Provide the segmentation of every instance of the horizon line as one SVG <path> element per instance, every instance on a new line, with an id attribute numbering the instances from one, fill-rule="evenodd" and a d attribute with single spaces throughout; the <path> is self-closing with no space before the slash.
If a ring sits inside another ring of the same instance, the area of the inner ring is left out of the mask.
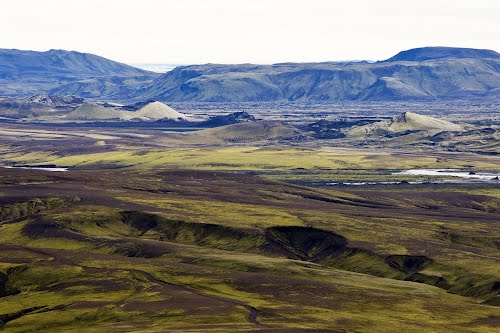
<path id="1" fill-rule="evenodd" d="M 432 46 L 418 46 L 401 50 L 389 57 L 382 59 L 348 59 L 314 60 L 292 61 L 260 62 L 243 61 L 241 62 L 230 62 L 224 61 L 218 62 L 210 61 L 188 62 L 184 63 L 173 61 L 172 62 L 166 61 L 139 61 L 117 60 L 113 57 L 109 57 L 101 54 L 87 51 L 74 50 L 61 48 L 53 48 L 41 50 L 12 48 L 6 48 L 0 47 L 0 51 L 5 50 L 9 50 L 44 53 L 52 51 L 61 51 L 95 55 L 110 60 L 133 66 L 134 65 L 170 65 L 174 66 L 205 65 L 221 64 L 222 65 L 243 65 L 247 64 L 256 65 L 273 65 L 288 64 L 311 63 L 337 63 L 360 62 L 364 62 L 373 63 L 387 60 L 402 52 L 418 49 L 427 48 L 444 48 L 463 49 L 486 50 L 500 53 L 500 52 L 493 48 L 481 48 L 457 46 L 431 45 Z"/>

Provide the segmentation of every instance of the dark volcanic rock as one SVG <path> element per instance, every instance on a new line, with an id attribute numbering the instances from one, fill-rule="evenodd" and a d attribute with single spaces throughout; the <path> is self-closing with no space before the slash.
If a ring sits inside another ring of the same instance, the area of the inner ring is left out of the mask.
<path id="1" fill-rule="evenodd" d="M 255 117 L 244 111 L 240 112 L 235 112 L 227 115 L 223 115 L 217 116 L 212 117 L 206 121 L 200 123 L 201 127 L 215 127 L 233 124 L 250 121 L 256 121 Z"/>
<path id="2" fill-rule="evenodd" d="M 161 119 L 155 122 L 157 124 L 163 126 L 170 125 L 174 125 L 177 127 L 186 127 L 207 128 L 211 128 L 229 125 L 247 122 L 252 122 L 257 120 L 255 117 L 244 111 L 236 112 L 225 115 L 214 116 L 209 118 L 208 120 L 200 121 L 192 121 L 180 119 L 175 121 L 167 119 Z"/>
<path id="3" fill-rule="evenodd" d="M 379 121 L 380 120 L 374 119 L 344 120 L 330 121 L 323 119 L 316 122 L 308 124 L 302 127 L 303 130 L 309 131 L 314 133 L 314 137 L 318 139 L 333 139 L 342 138 L 346 136 L 341 130 L 347 128 L 355 126 L 361 126 L 365 125 Z"/>

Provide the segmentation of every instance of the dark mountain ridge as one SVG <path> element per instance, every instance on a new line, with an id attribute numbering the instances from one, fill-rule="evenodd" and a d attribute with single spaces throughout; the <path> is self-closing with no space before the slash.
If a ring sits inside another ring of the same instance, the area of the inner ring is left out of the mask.
<path id="1" fill-rule="evenodd" d="M 152 73 L 147 71 L 91 54 L 73 51 L 57 50 L 51 50 L 43 52 L 6 49 L 0 49 L 0 70 L 4 76 L 8 75 L 21 77 L 41 73 L 53 75 L 61 75 L 80 76 L 87 75 L 94 76 L 117 75 L 121 76 L 130 75 L 147 75 Z"/>
<path id="2" fill-rule="evenodd" d="M 286 63 L 271 65 L 224 65 L 210 64 L 179 67 L 157 78 L 149 84 L 134 92 L 134 96 L 169 101 L 226 102 L 291 101 L 368 101 L 401 100 L 479 99 L 500 98 L 500 56 L 496 51 L 456 48 L 430 47 L 404 51 L 385 61 L 375 63 L 363 62 Z"/>
<path id="3" fill-rule="evenodd" d="M 57 50 L 51 50 L 43 52 L 18 50 L 14 49 L 0 49 L 0 95 L 18 96 L 49 93 L 63 95 L 73 95 L 70 88 L 63 89 L 67 85 L 73 87 L 74 94 L 83 97 L 104 97 L 116 95 L 125 95 L 132 89 L 153 79 L 157 74 L 140 69 L 95 55 L 73 51 Z M 58 89 L 62 93 L 56 93 Z"/>
<path id="4" fill-rule="evenodd" d="M 448 61 L 435 61 L 404 66 L 398 62 L 385 64 L 355 65 L 346 66 L 342 65 L 320 64 L 308 66 L 298 65 L 285 68 L 267 67 L 258 72 L 249 72 L 229 71 L 223 74 L 206 74 L 205 70 L 212 71 L 206 66 L 195 66 L 187 68 L 180 68 L 157 79 L 134 93 L 133 97 L 181 102 L 189 101 L 206 102 L 236 102 L 289 101 L 310 101 L 323 102 L 334 101 L 435 100 L 485 98 L 498 98 L 500 83 L 499 61 L 486 61 L 471 59 Z M 179 80 L 185 75 L 184 71 L 198 72 L 198 75 L 186 80 Z"/>
<path id="5" fill-rule="evenodd" d="M 500 54 L 496 51 L 484 49 L 458 48 L 452 47 L 423 47 L 399 52 L 397 55 L 386 60 L 384 62 L 399 61 L 420 61 L 433 60 L 447 58 L 472 58 L 495 59 L 500 59 Z"/>

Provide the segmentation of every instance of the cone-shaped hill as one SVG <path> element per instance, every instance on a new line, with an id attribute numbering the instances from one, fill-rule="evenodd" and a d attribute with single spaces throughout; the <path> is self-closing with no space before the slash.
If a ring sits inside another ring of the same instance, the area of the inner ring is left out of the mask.
<path id="1" fill-rule="evenodd" d="M 410 112 L 406 112 L 402 114 L 393 118 L 389 127 L 389 130 L 396 132 L 411 130 L 429 130 L 452 131 L 458 131 L 462 130 L 461 126 L 448 121 L 428 116 L 418 114 Z"/>
<path id="2" fill-rule="evenodd" d="M 409 112 L 402 113 L 404 114 L 399 115 L 388 121 L 383 121 L 363 126 L 356 127 L 349 131 L 349 136 L 354 137 L 361 137 L 367 135 L 385 135 L 391 133 L 398 133 L 412 131 L 428 131 L 436 133 L 446 131 L 446 132 L 459 131 L 463 130 L 461 126 L 448 121 L 432 117 Z"/>
<path id="3" fill-rule="evenodd" d="M 158 120 L 162 119 L 177 120 L 185 120 L 186 116 L 176 111 L 163 103 L 155 101 L 151 101 L 149 102 L 140 103 L 130 106 L 124 106 L 105 104 L 85 104 L 77 108 L 66 117 L 67 119 L 74 120 L 146 120 Z"/>

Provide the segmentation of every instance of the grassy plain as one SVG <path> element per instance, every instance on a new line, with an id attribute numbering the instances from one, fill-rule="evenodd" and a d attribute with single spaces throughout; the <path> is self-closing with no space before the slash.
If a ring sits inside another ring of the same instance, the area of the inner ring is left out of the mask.
<path id="1" fill-rule="evenodd" d="M 369 169 L 400 169 L 423 168 L 470 168 L 491 169 L 498 168 L 498 159 L 494 157 L 450 153 L 433 154 L 394 152 L 373 152 L 362 150 L 351 150 L 339 148 L 301 148 L 279 147 L 234 147 L 206 148 L 191 147 L 187 148 L 167 148 L 157 151 L 134 149 L 119 149 L 108 152 L 104 152 L 89 154 L 77 154 L 66 156 L 60 156 L 55 152 L 41 152 L 29 154 L 22 152 L 11 152 L 4 150 L 4 161 L 28 164 L 51 164 L 81 168 L 88 168 L 104 166 L 113 167 L 146 168 L 166 167 L 173 168 L 219 170 L 302 170 Z"/>

